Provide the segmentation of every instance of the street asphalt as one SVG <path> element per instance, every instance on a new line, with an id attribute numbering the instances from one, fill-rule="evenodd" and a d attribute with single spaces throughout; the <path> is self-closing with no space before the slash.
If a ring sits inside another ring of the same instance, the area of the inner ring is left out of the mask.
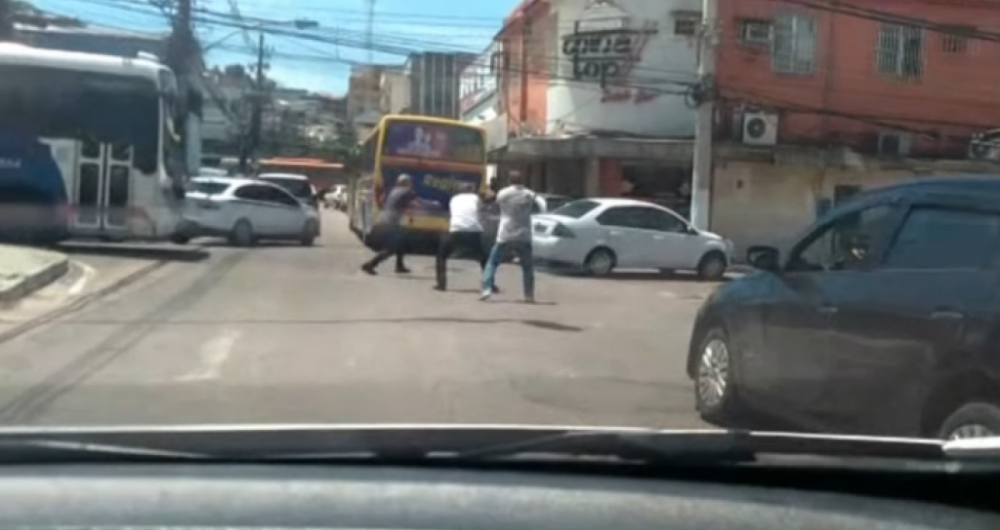
<path id="1" fill-rule="evenodd" d="M 347 230 L 344 214 L 326 211 L 323 238 L 312 248 L 279 244 L 239 250 L 214 241 L 191 247 L 70 247 L 75 273 L 18 309 L 0 313 L 0 424 L 93 425 L 259 422 L 270 423 L 497 423 L 647 426 L 666 428 L 705 427 L 693 410 L 692 389 L 683 370 L 691 322 L 698 306 L 714 286 L 684 278 L 665 279 L 653 274 L 621 274 L 606 280 L 539 274 L 536 306 L 520 303 L 520 272 L 515 264 L 502 267 L 498 281 L 504 292 L 486 304 L 477 300 L 478 266 L 469 260 L 450 262 L 450 292 L 433 291 L 433 258 L 410 256 L 411 275 L 395 275 L 390 260 L 371 278 L 357 268 L 371 254 Z"/>

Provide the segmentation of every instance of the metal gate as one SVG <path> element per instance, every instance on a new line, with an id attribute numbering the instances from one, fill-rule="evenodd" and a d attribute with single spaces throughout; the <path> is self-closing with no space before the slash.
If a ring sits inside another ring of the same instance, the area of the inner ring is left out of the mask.
<path id="1" fill-rule="evenodd" d="M 122 143 L 103 143 L 84 141 L 81 146 L 78 170 L 73 191 L 74 213 L 72 219 L 72 227 L 78 232 L 96 235 L 126 235 L 130 230 L 132 195 L 131 176 L 132 170 L 133 146 Z"/>

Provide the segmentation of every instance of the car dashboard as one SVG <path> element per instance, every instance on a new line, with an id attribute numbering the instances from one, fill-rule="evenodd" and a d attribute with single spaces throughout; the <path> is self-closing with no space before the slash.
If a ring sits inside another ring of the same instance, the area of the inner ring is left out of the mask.
<path id="1" fill-rule="evenodd" d="M 463 470 L 420 467 L 382 467 L 347 465 L 76 465 L 7 465 L 0 473 L 0 528 L 36 529 L 77 528 L 108 530 L 141 528 L 182 529 L 294 529 L 549 530 L 746 529 L 773 530 L 781 528 L 825 529 L 948 530 L 1000 528 L 1000 517 L 994 512 L 952 506 L 925 500 L 920 502 L 779 486 L 698 479 L 699 471 L 680 479 L 494 469 Z"/>

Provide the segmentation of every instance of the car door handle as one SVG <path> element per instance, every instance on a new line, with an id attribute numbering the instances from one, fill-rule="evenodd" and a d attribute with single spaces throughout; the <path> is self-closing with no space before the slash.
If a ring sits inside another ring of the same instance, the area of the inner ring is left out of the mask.
<path id="1" fill-rule="evenodd" d="M 823 314 L 836 314 L 838 311 L 838 307 L 831 305 L 821 305 L 818 309 L 819 312 Z"/>
<path id="2" fill-rule="evenodd" d="M 930 316 L 931 320 L 959 320 L 964 319 L 964 315 L 960 312 L 952 310 L 946 309 L 933 310 Z"/>

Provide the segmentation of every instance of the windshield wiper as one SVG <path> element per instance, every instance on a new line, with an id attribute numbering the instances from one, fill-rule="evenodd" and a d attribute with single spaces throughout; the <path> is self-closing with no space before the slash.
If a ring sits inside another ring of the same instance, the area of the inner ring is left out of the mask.
<path id="1" fill-rule="evenodd" d="M 642 463 L 732 463 L 753 462 L 763 456 L 788 456 L 943 461 L 947 458 L 940 441 L 930 440 L 742 431 L 510 426 L 430 425 L 223 426 L 98 428 L 50 428 L 46 427 L 0 428 L 0 462 L 31 460 L 67 460 L 143 462 L 290 462 L 375 461 L 470 462 L 501 461 L 526 458 L 563 459 L 591 458 Z"/>

